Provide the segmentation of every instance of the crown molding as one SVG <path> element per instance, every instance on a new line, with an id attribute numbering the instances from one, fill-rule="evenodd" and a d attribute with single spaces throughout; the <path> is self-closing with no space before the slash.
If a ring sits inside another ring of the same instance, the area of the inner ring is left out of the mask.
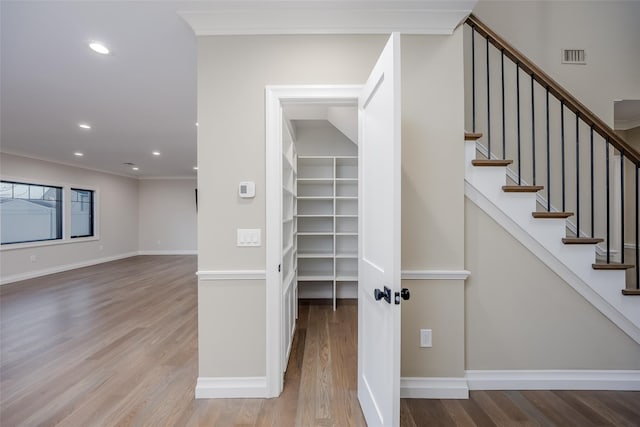
<path id="1" fill-rule="evenodd" d="M 452 34 L 455 29 L 471 12 L 478 0 L 450 1 L 365 1 L 359 0 L 327 1 L 306 0 L 306 1 L 218 2 L 212 3 L 200 10 L 185 10 L 177 12 L 191 27 L 197 36 L 228 35 L 320 34 L 388 34 L 392 32 L 399 32 L 405 34 L 422 34 L 445 35 Z"/>

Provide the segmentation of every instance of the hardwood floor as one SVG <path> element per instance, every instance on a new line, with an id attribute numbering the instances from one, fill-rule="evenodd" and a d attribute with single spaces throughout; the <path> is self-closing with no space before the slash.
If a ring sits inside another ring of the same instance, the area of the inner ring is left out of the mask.
<path id="1" fill-rule="evenodd" d="M 278 399 L 235 399 L 197 400 L 193 399 L 197 370 L 197 308 L 196 259 L 192 256 L 147 256 L 131 258 L 0 287 L 0 426 L 274 426 L 365 426 L 356 395 L 357 337 L 357 306 L 343 302 L 334 313 L 330 305 L 302 303 L 283 394 Z M 401 400 L 402 426 L 535 426 L 640 426 L 640 392 L 491 391 L 472 392 L 470 400 Z"/>

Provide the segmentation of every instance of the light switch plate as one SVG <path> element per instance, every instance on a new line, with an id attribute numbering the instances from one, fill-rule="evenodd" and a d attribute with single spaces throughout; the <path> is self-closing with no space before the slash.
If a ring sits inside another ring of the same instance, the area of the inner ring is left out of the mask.
<path id="1" fill-rule="evenodd" d="M 261 229 L 237 229 L 237 247 L 257 247 L 261 246 Z"/>
<path id="2" fill-rule="evenodd" d="M 432 347 L 432 330 L 430 329 L 421 329 L 420 332 L 420 347 Z"/>

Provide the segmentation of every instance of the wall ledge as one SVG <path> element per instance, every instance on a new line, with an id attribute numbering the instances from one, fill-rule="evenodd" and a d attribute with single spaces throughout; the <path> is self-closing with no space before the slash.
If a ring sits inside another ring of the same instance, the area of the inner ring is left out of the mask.
<path id="1" fill-rule="evenodd" d="M 470 271 L 464 270 L 402 270 L 401 275 L 401 279 L 406 280 L 465 280 L 471 275 Z"/>
<path id="2" fill-rule="evenodd" d="M 195 389 L 195 399 L 228 398 L 268 398 L 266 377 L 198 377 Z"/>
<path id="3" fill-rule="evenodd" d="M 266 270 L 209 270 L 207 271 L 198 271 L 196 274 L 200 281 L 209 281 L 232 280 L 266 280 Z"/>

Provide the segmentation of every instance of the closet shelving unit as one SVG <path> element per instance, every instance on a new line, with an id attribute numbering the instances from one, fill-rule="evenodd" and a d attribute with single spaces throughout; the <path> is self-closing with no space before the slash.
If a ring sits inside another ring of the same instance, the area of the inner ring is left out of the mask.
<path id="1" fill-rule="evenodd" d="M 330 289 L 334 310 L 336 309 L 337 290 L 342 284 L 357 282 L 358 234 L 358 173 L 357 169 L 358 159 L 354 156 L 299 156 L 297 172 L 297 234 L 298 250 L 297 254 L 298 282 L 302 287 L 306 283 L 326 284 Z"/>
<path id="2" fill-rule="evenodd" d="M 282 269 L 281 273 L 283 298 L 283 347 L 283 351 L 285 367 L 291 348 L 295 326 L 295 320 L 298 315 L 298 304 L 297 271 L 296 264 L 298 247 L 296 238 L 297 228 L 297 220 L 296 216 L 297 208 L 297 153 L 289 130 L 285 125 L 283 130 L 282 165 Z"/>

